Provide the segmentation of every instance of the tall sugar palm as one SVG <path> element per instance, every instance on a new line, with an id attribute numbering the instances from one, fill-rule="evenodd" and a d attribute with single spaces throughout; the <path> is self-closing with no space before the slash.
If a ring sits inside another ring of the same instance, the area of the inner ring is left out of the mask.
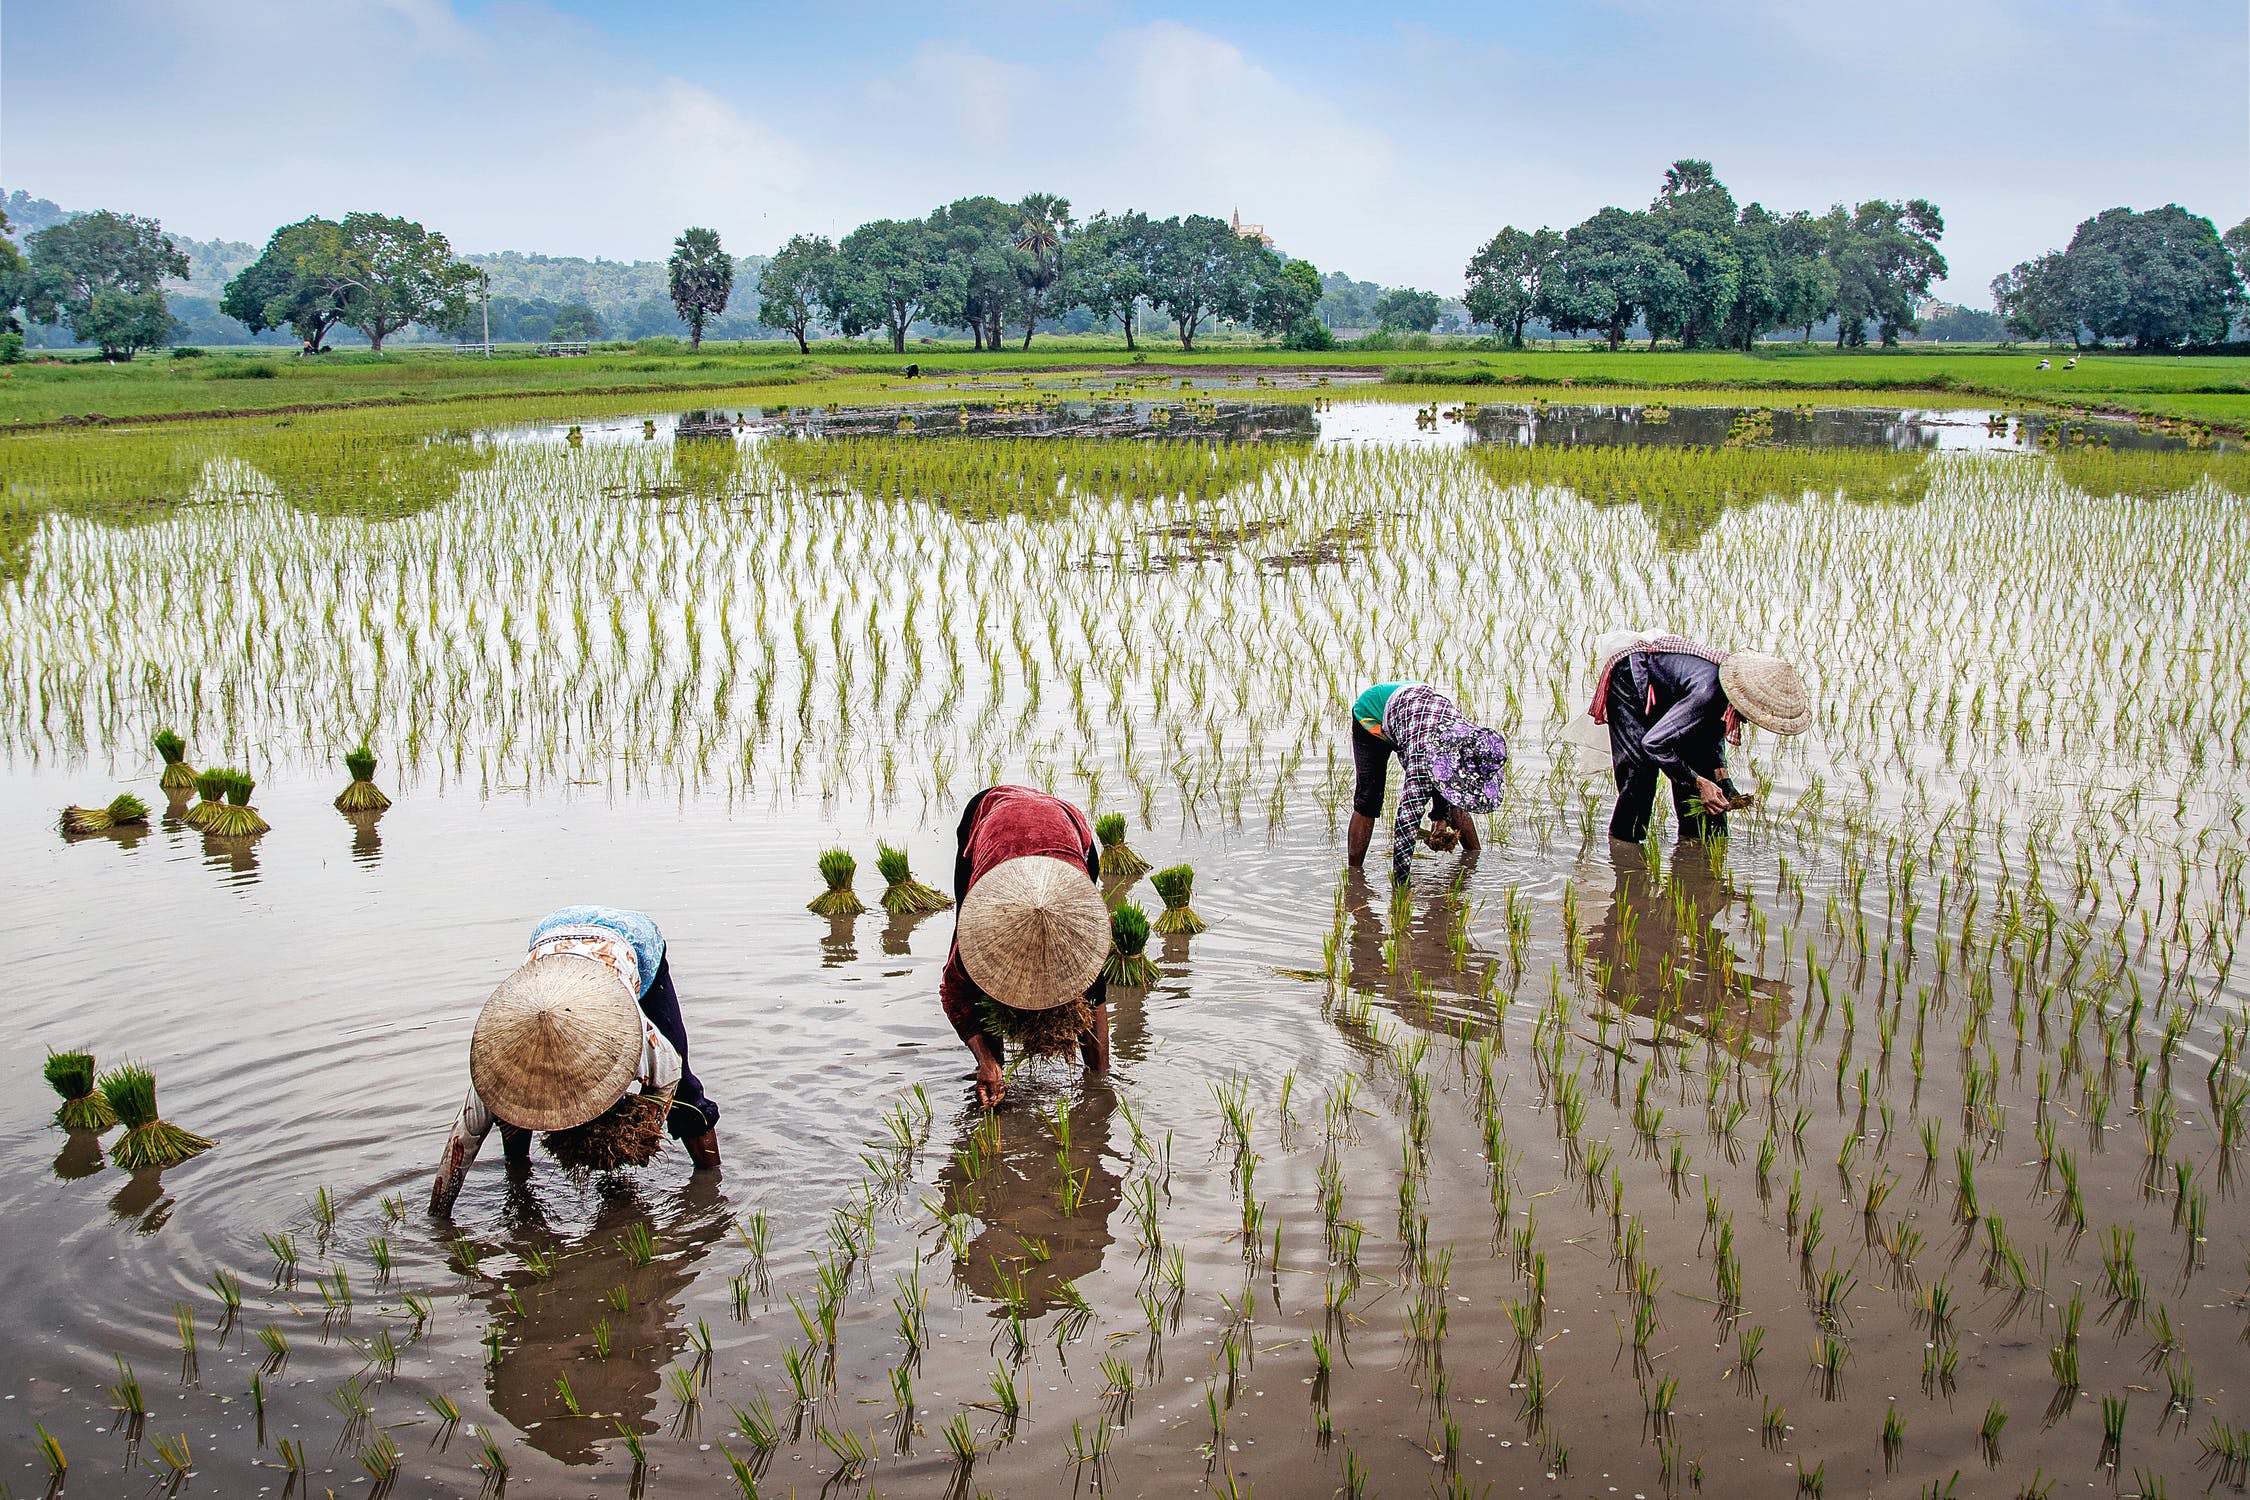
<path id="1" fill-rule="evenodd" d="M 1018 204 L 1019 227 L 1011 243 L 1028 258 L 1018 275 L 1023 288 L 1026 323 L 1022 347 L 1029 347 L 1038 319 L 1046 313 L 1049 298 L 1062 276 L 1064 244 L 1075 228 L 1068 199 L 1047 192 L 1029 194 Z"/>

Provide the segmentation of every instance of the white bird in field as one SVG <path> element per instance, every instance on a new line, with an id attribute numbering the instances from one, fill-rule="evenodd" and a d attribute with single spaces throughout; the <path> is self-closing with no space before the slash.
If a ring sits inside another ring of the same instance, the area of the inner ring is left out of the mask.
<path id="1" fill-rule="evenodd" d="M 2038 362 L 2037 369 L 2043 371 L 2050 369 L 2051 365 L 2049 360 L 2043 358 Z"/>
<path id="2" fill-rule="evenodd" d="M 2073 356 L 2068 359 L 2065 366 L 2066 369 L 2074 369 L 2078 362 L 2077 356 Z"/>

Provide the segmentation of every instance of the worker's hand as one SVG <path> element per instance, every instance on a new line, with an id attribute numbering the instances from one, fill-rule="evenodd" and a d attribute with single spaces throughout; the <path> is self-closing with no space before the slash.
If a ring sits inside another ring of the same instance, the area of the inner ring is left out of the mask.
<path id="1" fill-rule="evenodd" d="M 1730 798 L 1715 782 L 1699 776 L 1696 780 L 1696 791 L 1706 813 L 1713 816 L 1723 816 L 1730 808 Z"/>
<path id="2" fill-rule="evenodd" d="M 1450 822 L 1432 822 L 1420 832 L 1422 843 L 1436 852 L 1442 853 L 1451 851 L 1459 842 L 1459 834 Z"/>
<path id="3" fill-rule="evenodd" d="M 1006 1083 L 1002 1067 L 996 1060 L 980 1057 L 977 1062 L 975 1088 L 980 1106 L 988 1110 L 997 1108 L 1004 1098 Z"/>

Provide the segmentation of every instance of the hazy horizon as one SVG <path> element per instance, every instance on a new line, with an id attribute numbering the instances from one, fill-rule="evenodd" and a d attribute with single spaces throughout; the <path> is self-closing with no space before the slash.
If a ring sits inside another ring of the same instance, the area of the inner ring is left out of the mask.
<path id="1" fill-rule="evenodd" d="M 870 218 L 915 216 L 963 194 L 1057 191 L 1078 211 L 1240 212 L 1325 271 L 1458 294 L 1467 257 L 1502 224 L 1566 226 L 1606 205 L 1643 206 L 1675 156 L 1708 157 L 1738 199 L 1787 210 L 1869 198 L 1929 197 L 1946 213 L 1947 299 L 1985 306 L 1991 276 L 2066 239 L 2075 223 L 2104 207 L 2178 202 L 2226 227 L 2250 212 L 2250 26 L 2241 7 L 2191 0 L 2155 17 L 2100 0 L 1901 0 L 1881 6 L 1713 0 L 1590 0 L 1543 7 L 1417 4 L 1396 20 L 1327 2 L 1149 7 L 1131 3 L 858 5 L 785 13 L 690 3 L 658 19 L 611 0 L 335 0 L 321 4 L 16 0 L 0 54 L 0 183 L 75 208 L 149 213 L 183 236 L 260 242 L 281 222 L 368 207 L 445 231 L 458 250 L 657 260 L 686 223 L 712 224 L 736 254 L 764 254 L 798 231 L 837 235 Z M 121 86 L 93 86 L 82 70 L 97 43 Z"/>

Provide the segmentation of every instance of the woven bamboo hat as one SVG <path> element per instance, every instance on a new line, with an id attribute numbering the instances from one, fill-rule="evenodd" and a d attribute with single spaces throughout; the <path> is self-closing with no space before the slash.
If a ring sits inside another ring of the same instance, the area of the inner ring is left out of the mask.
<path id="1" fill-rule="evenodd" d="M 555 952 L 527 961 L 497 987 L 478 1014 L 469 1050 L 472 1085 L 494 1117 L 517 1128 L 544 1131 L 568 1129 L 595 1119 L 621 1098 L 637 1074 L 643 1034 L 637 1006 L 613 971 L 592 957 Z"/>
<path id="2" fill-rule="evenodd" d="M 955 937 L 969 977 L 992 999 L 1019 1010 L 1047 1010 L 1081 996 L 1098 975 L 1111 947 L 1109 912 L 1084 867 L 1052 856 L 1028 855 L 1003 861 L 978 878 L 960 907 Z"/>
<path id="3" fill-rule="evenodd" d="M 1720 687 L 1740 715 L 1759 727 L 1778 734 L 1793 735 L 1808 729 L 1812 719 L 1809 695 L 1801 677 L 1791 665 L 1777 657 L 1758 651 L 1733 652 L 1719 668 Z"/>

